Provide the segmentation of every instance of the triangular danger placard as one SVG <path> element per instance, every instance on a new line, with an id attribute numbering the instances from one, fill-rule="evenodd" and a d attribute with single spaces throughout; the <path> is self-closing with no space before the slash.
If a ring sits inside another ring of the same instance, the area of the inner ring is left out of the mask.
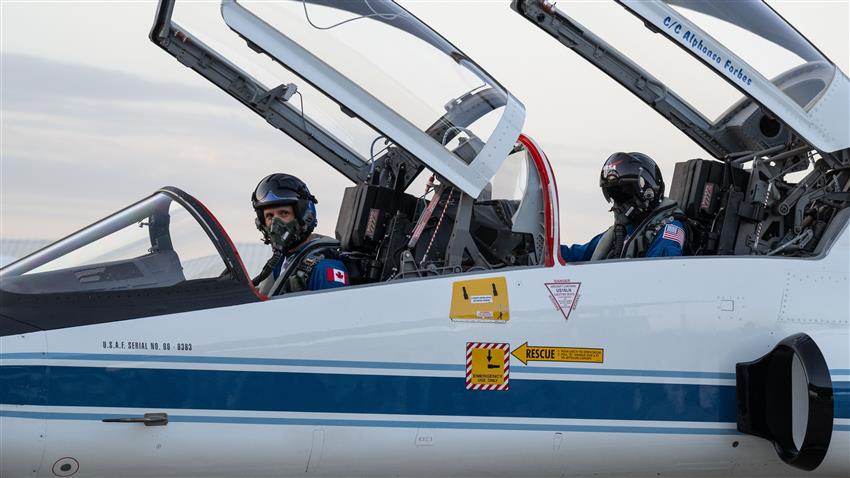
<path id="1" fill-rule="evenodd" d="M 571 311 L 575 308 L 580 286 L 580 282 L 558 281 L 551 283 L 546 283 L 545 285 L 549 291 L 550 297 L 556 309 L 561 311 L 564 316 L 565 320 L 567 320 Z"/>

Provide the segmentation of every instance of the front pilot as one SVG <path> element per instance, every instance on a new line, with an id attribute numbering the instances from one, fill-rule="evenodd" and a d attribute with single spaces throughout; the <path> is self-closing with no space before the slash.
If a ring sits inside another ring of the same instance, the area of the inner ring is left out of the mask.
<path id="1" fill-rule="evenodd" d="M 329 241 L 327 237 L 312 233 L 317 224 L 316 209 L 317 199 L 310 194 L 306 184 L 295 176 L 276 172 L 262 179 L 252 193 L 252 205 L 256 214 L 255 224 L 262 234 L 264 243 L 271 245 L 273 254 L 262 271 L 253 281 L 261 293 L 269 295 L 281 274 L 290 273 L 281 289 L 282 293 L 343 287 L 349 283 L 348 271 L 338 257 L 338 245 Z M 317 245 L 321 241 L 328 241 L 329 245 Z"/>

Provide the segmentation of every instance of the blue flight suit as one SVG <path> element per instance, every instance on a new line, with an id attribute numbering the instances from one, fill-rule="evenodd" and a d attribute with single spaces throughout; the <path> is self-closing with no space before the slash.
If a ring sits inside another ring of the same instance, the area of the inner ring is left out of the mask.
<path id="1" fill-rule="evenodd" d="M 661 228 L 658 232 L 643 257 L 660 257 L 679 256 L 683 255 L 682 248 L 685 238 L 684 226 L 679 220 L 672 220 Z M 560 246 L 561 255 L 568 262 L 575 262 L 590 261 L 597 246 L 604 233 L 600 233 L 592 238 L 588 243 L 582 244 L 575 244 L 570 246 L 564 245 Z M 625 226 L 628 236 L 633 232 L 634 228 L 631 224 Z"/>
<path id="2" fill-rule="evenodd" d="M 307 282 L 307 289 L 312 291 L 319 290 L 343 287 L 349 285 L 349 277 L 347 269 L 340 260 L 325 258 L 313 266 L 310 276 Z M 280 274 L 283 265 L 285 261 L 279 261 L 273 272 L 273 277 L 275 281 Z M 295 256 L 304 247 L 310 242 L 308 242 L 294 251 L 287 258 Z M 323 249 L 318 249 L 315 254 L 320 254 Z"/>

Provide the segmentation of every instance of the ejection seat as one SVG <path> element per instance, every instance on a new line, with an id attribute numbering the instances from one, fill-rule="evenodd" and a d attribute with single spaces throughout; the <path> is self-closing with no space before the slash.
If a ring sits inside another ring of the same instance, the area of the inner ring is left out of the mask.
<path id="1" fill-rule="evenodd" d="M 542 263 L 545 228 L 543 200 L 539 175 L 527 151 L 519 146 L 478 198 L 473 198 L 446 181 L 436 186 L 430 202 L 404 193 L 399 186 L 394 189 L 367 183 L 362 183 L 346 189 L 336 231 L 353 284 L 380 281 L 399 278 L 456 273 L 473 270 L 487 270 L 510 266 L 528 266 Z"/>

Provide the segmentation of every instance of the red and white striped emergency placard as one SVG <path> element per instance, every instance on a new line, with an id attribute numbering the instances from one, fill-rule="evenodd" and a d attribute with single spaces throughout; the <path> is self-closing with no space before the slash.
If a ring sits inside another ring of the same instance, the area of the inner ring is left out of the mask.
<path id="1" fill-rule="evenodd" d="M 509 389 L 509 373 L 510 343 L 494 343 L 468 342 L 466 346 L 466 390 L 491 390 L 500 391 Z"/>

